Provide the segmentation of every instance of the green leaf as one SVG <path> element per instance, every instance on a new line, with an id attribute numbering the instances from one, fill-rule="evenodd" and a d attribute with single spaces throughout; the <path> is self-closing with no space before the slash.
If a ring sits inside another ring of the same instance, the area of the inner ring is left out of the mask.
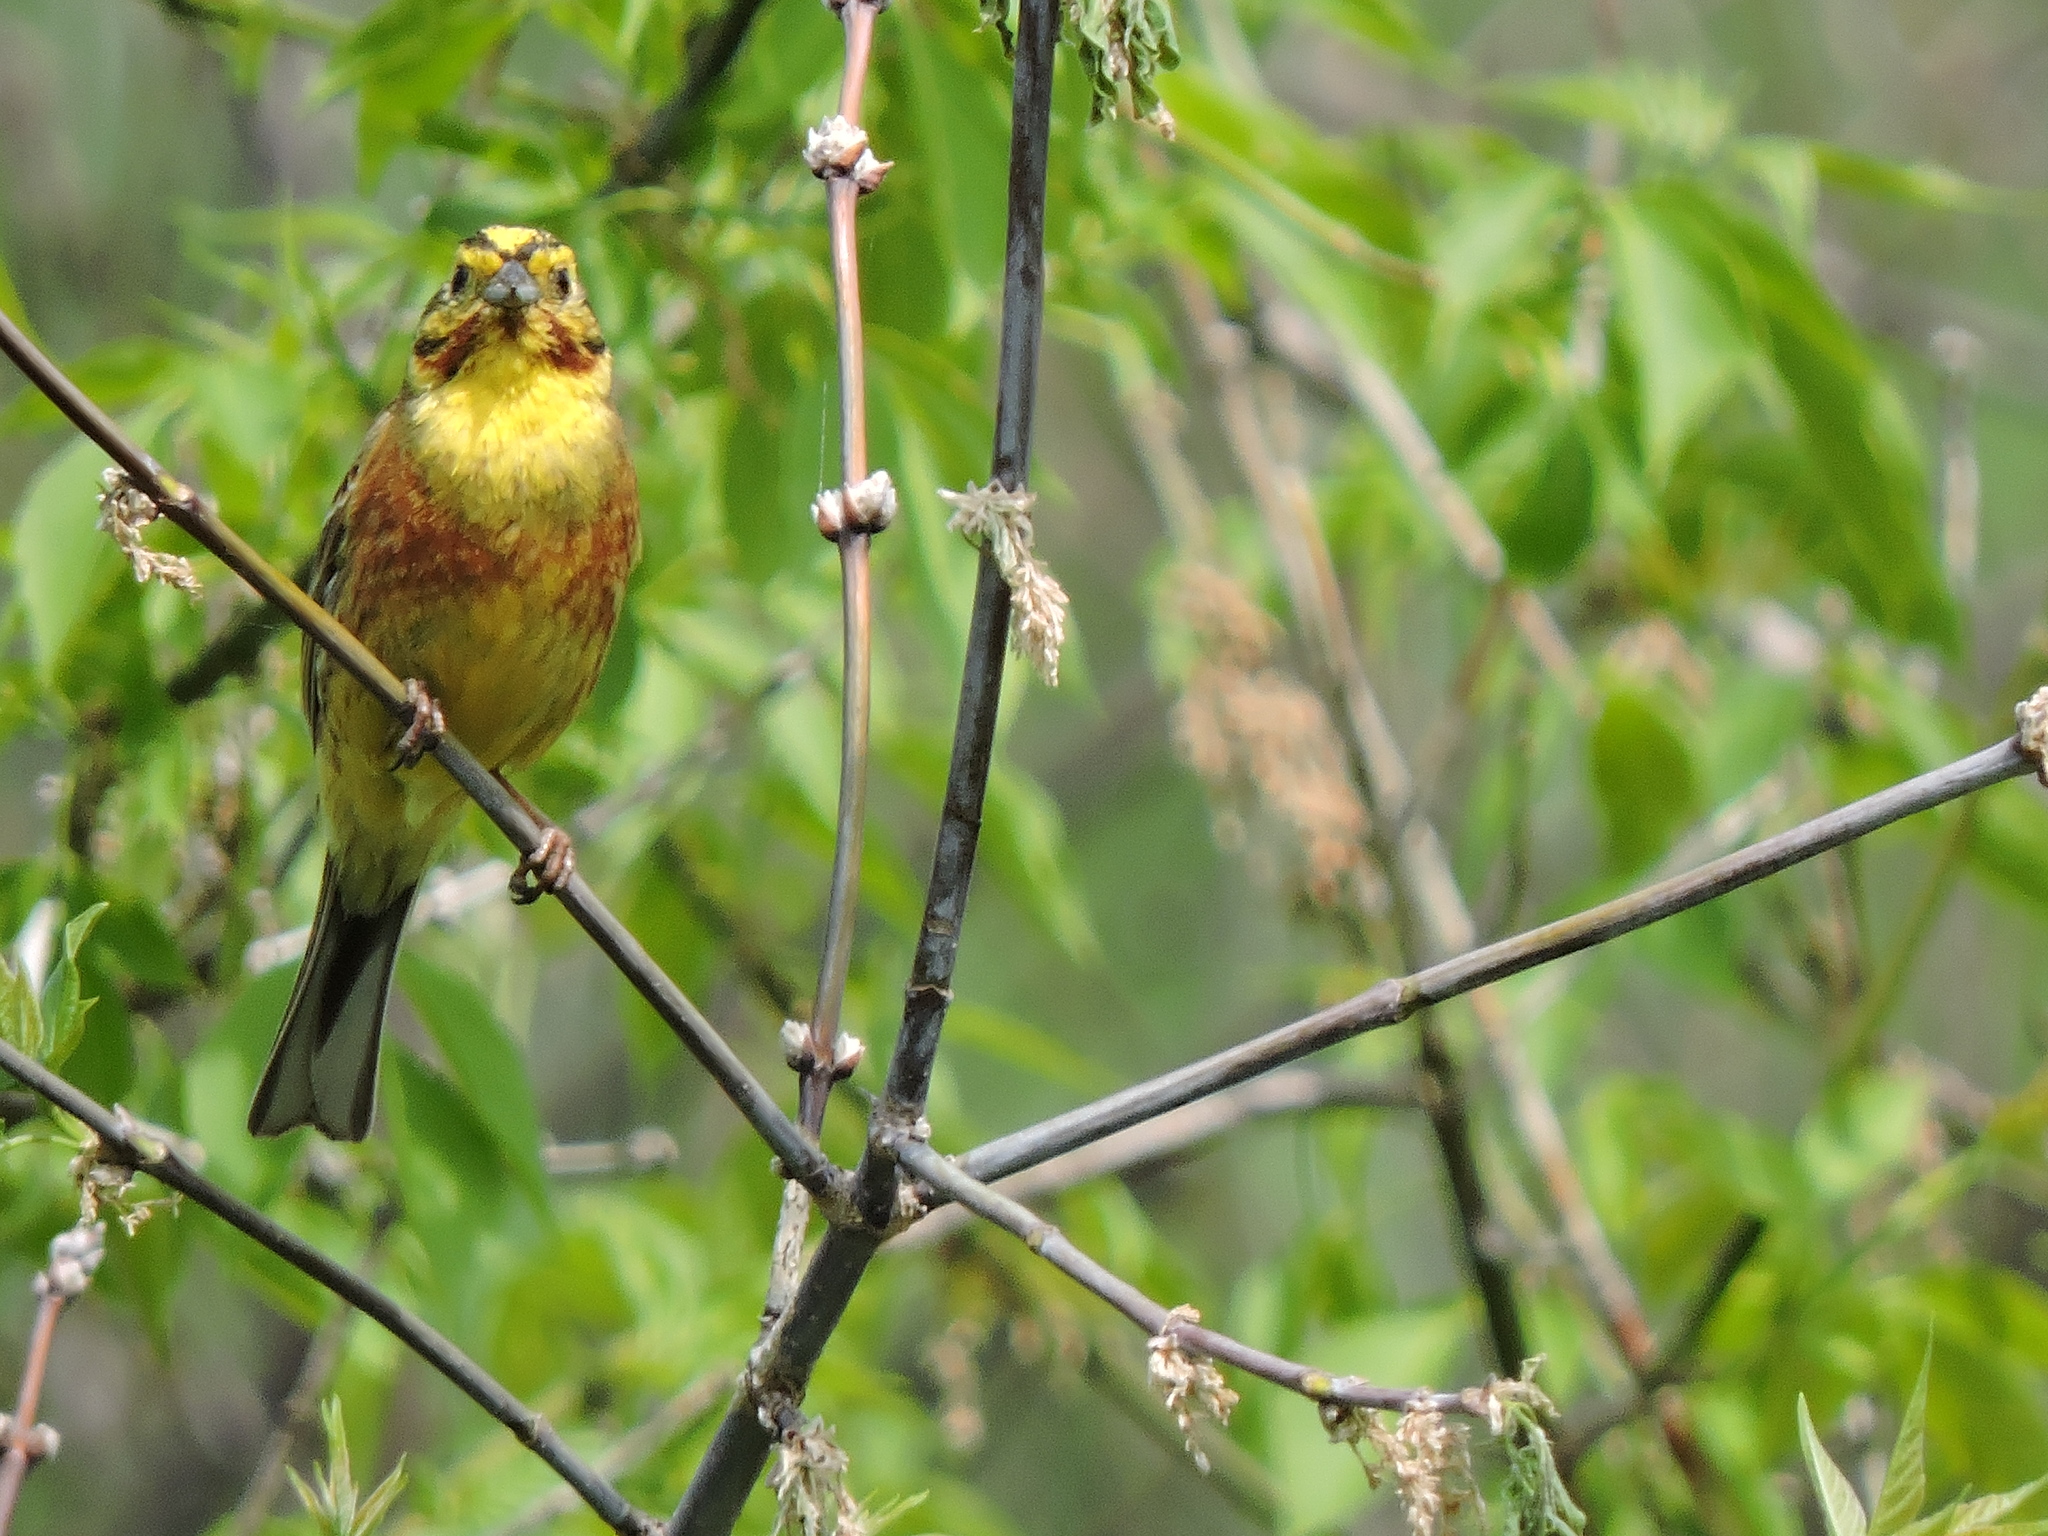
<path id="1" fill-rule="evenodd" d="M 1510 103 L 1574 121 L 1607 123 L 1641 147 L 1699 167 L 1712 159 L 1727 139 L 1736 121 L 1735 104 L 1712 90 L 1695 74 L 1657 71 L 1632 65 L 1621 69 L 1508 83 L 1496 92 Z"/>
<path id="2" fill-rule="evenodd" d="M 1848 1199 L 1890 1169 L 1903 1167 L 1925 1130 L 1927 1087 L 1918 1077 L 1871 1070 L 1845 1082 L 1831 1083 L 1800 1126 L 1795 1141 L 1802 1165 L 1821 1197 L 1836 1200 Z"/>
<path id="3" fill-rule="evenodd" d="M 1870 1526 L 1870 1536 L 1894 1536 L 1913 1521 L 1924 1503 L 1926 1488 L 1925 1458 L 1927 1393 L 1932 1353 L 1932 1339 L 1930 1334 L 1920 1370 L 1900 1424 Z"/>
<path id="4" fill-rule="evenodd" d="M 33 1060 L 44 1061 L 48 1051 L 48 1041 L 38 1001 L 23 968 L 19 968 L 0 955 L 0 1038 Z"/>
<path id="5" fill-rule="evenodd" d="M 1453 196 L 1441 214 L 1427 251 L 1436 279 L 1437 306 L 1432 322 L 1432 348 L 1443 358 L 1470 320 L 1499 298 L 1554 275 L 1556 250 L 1572 190 L 1572 180 L 1551 164 L 1533 158 L 1498 176 L 1472 181 Z"/>
<path id="6" fill-rule="evenodd" d="M 46 1063 L 55 1070 L 70 1056 L 83 1034 L 86 1014 L 97 999 L 83 996 L 78 961 L 82 945 L 110 904 L 102 900 L 70 920 L 63 930 L 60 953 L 43 998 L 42 1016 L 50 1047 Z"/>
<path id="7" fill-rule="evenodd" d="M 540 1213 L 549 1209 L 548 1185 L 540 1157 L 540 1124 L 524 1054 L 498 1021 L 487 1000 L 468 981 L 409 952 L 400 958 L 400 979 L 405 994 L 439 1048 L 453 1078 L 507 1166 Z"/>
<path id="8" fill-rule="evenodd" d="M 1941 212 L 2041 211 L 2043 200 L 2038 192 L 2015 193 L 1985 186 L 1947 168 L 1927 162 L 1904 163 L 1814 140 L 1809 147 L 1817 174 L 1828 185 L 1874 198 Z"/>
<path id="9" fill-rule="evenodd" d="M 100 476 L 108 463 L 104 449 L 81 437 L 50 458 L 31 480 L 15 518 L 12 547 L 18 599 L 27 613 L 31 656 L 44 682 L 54 680 L 64 650 L 76 627 L 96 610 L 125 565 L 111 538 L 96 527 Z"/>
<path id="10" fill-rule="evenodd" d="M 1593 728 L 1589 746 L 1593 783 L 1605 820 L 1611 857 L 1618 870 L 1640 869 L 1664 851 L 1679 828 L 1694 816 L 1699 796 L 1698 779 L 1690 747 L 1661 695 L 1627 686 L 1612 689 Z"/>
<path id="11" fill-rule="evenodd" d="M 1985 1496 L 1961 1503 L 1944 1512 L 1953 1522 L 1950 1528 L 1954 1536 L 1966 1536 L 2008 1528 L 2001 1525 L 2005 1518 L 2048 1488 L 2048 1474 L 2006 1492 Z"/>
<path id="12" fill-rule="evenodd" d="M 358 139 L 362 181 L 372 186 L 393 152 L 403 143 L 418 136 L 429 115 L 450 105 L 479 64 L 519 27 L 527 7 L 518 0 L 386 0 L 332 55 L 314 94 L 323 99 L 355 88 L 359 93 Z"/>
<path id="13" fill-rule="evenodd" d="M 1420 65 L 1434 65 L 1443 61 L 1440 50 L 1404 0 L 1311 0 L 1311 8 L 1319 18 L 1393 54 Z"/>
<path id="14" fill-rule="evenodd" d="M 1757 355 L 1756 345 L 1723 293 L 1725 274 L 1708 274 L 1688 246 L 1677 240 L 1655 210 L 1618 197 L 1607 204 L 1606 223 L 1619 308 L 1636 357 L 1643 420 L 1642 435 L 1646 469 L 1654 481 L 1667 477 L 1679 448 L 1731 390 Z"/>
<path id="15" fill-rule="evenodd" d="M 1848 1479 L 1825 1450 L 1814 1428 L 1804 1393 L 1798 1396 L 1797 1410 L 1800 1439 L 1828 1536 L 1866 1536 L 1867 1517 Z"/>

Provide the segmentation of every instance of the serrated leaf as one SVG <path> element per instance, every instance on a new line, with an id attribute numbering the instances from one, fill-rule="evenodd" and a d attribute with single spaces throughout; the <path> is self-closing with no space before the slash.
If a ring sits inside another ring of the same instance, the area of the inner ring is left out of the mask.
<path id="1" fill-rule="evenodd" d="M 1797 1405 L 1798 1425 L 1802 1447 L 1828 1536 L 1867 1536 L 1867 1516 L 1848 1479 L 1824 1448 L 1815 1430 L 1805 1396 L 1801 1392 Z"/>
<path id="2" fill-rule="evenodd" d="M 1931 1364 L 1932 1340 L 1930 1336 L 1915 1386 L 1904 1411 L 1870 1525 L 1870 1536 L 1894 1536 L 1914 1520 L 1924 1503 L 1926 1488 L 1925 1460 L 1927 1391 Z"/>

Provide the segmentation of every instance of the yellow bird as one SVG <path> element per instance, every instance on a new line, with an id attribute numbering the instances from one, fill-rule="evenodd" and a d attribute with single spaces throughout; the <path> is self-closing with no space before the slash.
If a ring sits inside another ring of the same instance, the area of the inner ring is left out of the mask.
<path id="1" fill-rule="evenodd" d="M 336 494 L 321 540 L 310 592 L 407 683 L 415 714 L 407 730 L 309 639 L 304 643 L 302 698 L 315 747 L 330 842 L 308 950 L 248 1118 L 251 1134 L 271 1136 L 305 1123 L 338 1140 L 362 1140 L 372 1123 L 381 1025 L 402 931 L 417 888 L 465 798 L 426 750 L 446 728 L 494 773 L 533 762 L 561 734 L 596 683 L 640 548 L 637 489 L 621 421 L 610 400 L 612 363 L 569 247 L 539 229 L 492 225 L 460 244 L 453 272 L 424 309 L 400 397 L 378 417 Z M 553 828 L 512 879 L 517 901 L 562 888 L 574 867 L 569 839 Z"/>

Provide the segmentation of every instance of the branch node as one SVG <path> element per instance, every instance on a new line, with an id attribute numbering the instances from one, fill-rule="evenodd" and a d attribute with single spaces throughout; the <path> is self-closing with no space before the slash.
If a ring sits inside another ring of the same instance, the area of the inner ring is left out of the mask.
<path id="1" fill-rule="evenodd" d="M 835 542 L 846 532 L 874 534 L 884 531 L 893 522 L 897 509 L 897 499 L 892 480 L 886 470 L 878 470 L 855 485 L 827 489 L 818 495 L 811 508 L 815 524 L 824 537 Z"/>
<path id="2" fill-rule="evenodd" d="M 39 1297 L 54 1296 L 68 1302 L 83 1294 L 104 1257 L 106 1228 L 104 1221 L 82 1221 L 53 1237 L 49 1246 L 49 1266 L 34 1277 L 34 1291 Z"/>
<path id="3" fill-rule="evenodd" d="M 895 162 L 878 160 L 872 153 L 866 130 L 837 113 L 822 120 L 819 127 L 809 130 L 802 158 L 814 175 L 825 180 L 843 178 L 851 180 L 862 194 L 875 191 Z"/>
<path id="4" fill-rule="evenodd" d="M 164 507 L 121 469 L 110 467 L 102 472 L 98 528 L 110 534 L 129 562 L 136 582 L 145 583 L 156 580 L 183 592 L 196 601 L 202 594 L 202 587 L 188 560 L 148 548 L 142 541 L 142 530 L 161 515 Z M 186 507 L 194 501 L 191 491 L 164 475 L 165 487 L 175 493 L 172 503 Z"/>
<path id="5" fill-rule="evenodd" d="M 808 1077 L 818 1072 L 823 1065 L 809 1026 L 798 1020 L 785 1020 L 778 1034 L 785 1064 L 801 1076 Z M 844 1081 L 855 1073 L 864 1060 L 866 1048 L 861 1038 L 841 1030 L 835 1037 L 830 1071 L 833 1082 Z"/>
<path id="6" fill-rule="evenodd" d="M 2038 778 L 2044 787 L 2048 787 L 2048 686 L 2043 686 L 2014 708 L 2021 754 L 2035 765 Z"/>

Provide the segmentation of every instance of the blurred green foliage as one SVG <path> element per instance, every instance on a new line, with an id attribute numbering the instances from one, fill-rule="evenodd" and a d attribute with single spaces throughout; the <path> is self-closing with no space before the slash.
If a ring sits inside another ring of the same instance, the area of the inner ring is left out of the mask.
<path id="1" fill-rule="evenodd" d="M 1040 544 L 1076 602 L 1059 694 L 1013 670 L 974 903 L 930 1118 L 949 1151 L 1363 988 L 1400 958 L 1309 880 L 1286 817 L 1251 817 L 1173 755 L 1175 706 L 1220 657 L 1182 623 L 1189 560 L 1212 565 L 1268 619 L 1262 677 L 1308 676 L 1284 579 L 1180 295 L 1204 285 L 1254 337 L 1249 367 L 1289 430 L 1361 641 L 1483 927 L 1517 927 L 1982 745 L 2045 668 L 2023 466 L 2039 405 L 1985 399 L 1984 559 L 1943 565 L 1944 464 L 1977 443 L 1938 374 L 1846 313 L 1822 273 L 1830 249 L 2019 243 L 2035 201 L 1808 133 L 1758 36 L 1762 132 L 1733 81 L 1690 68 L 1489 65 L 1471 2 L 1209 0 L 1088 4 L 1059 76 L 1047 225 L 1051 368 L 1039 421 Z M 301 562 L 456 240 L 488 221 L 542 224 L 572 243 L 613 350 L 645 505 L 646 554 L 601 688 L 529 788 L 575 830 L 591 880 L 766 1078 L 814 963 L 836 808 L 837 573 L 805 512 L 838 448 L 823 202 L 795 151 L 836 98 L 841 33 L 818 5 L 771 3 L 658 180 L 615 186 L 617 153 L 680 86 L 709 0 L 402 0 L 329 12 L 286 0 L 103 4 L 49 27 L 138 25 L 216 75 L 246 135 L 352 148 L 302 181 L 254 178 L 178 206 L 173 257 L 62 252 L 27 219 L 0 227 L 0 307 L 64 341 L 71 373 L 281 566 Z M 320 844 L 289 638 L 215 668 L 246 601 L 204 561 L 205 601 L 137 585 L 92 516 L 100 458 L 24 392 L 0 409 L 15 500 L 0 628 L 0 745 L 41 825 L 0 863 L 0 1029 L 87 1089 L 202 1143 L 212 1175 L 416 1306 L 595 1456 L 753 1342 L 777 1194 L 768 1166 L 651 1017 L 553 913 L 471 905 L 409 941 L 377 1135 L 360 1149 L 248 1140 L 243 1113 L 289 985 L 289 958 L 261 942 L 310 915 Z M 2048 820 L 2035 790 L 2012 785 L 1503 992 L 1567 1122 L 1591 1201 L 1660 1329 L 1675 1330 L 1738 1221 L 1766 1224 L 1674 1385 L 1697 1462 L 1640 1412 L 1591 1445 L 1572 1483 L 1598 1530 L 1792 1531 L 1820 1516 L 1796 1477 L 1807 1401 L 1851 1471 L 1933 1352 L 1906 1418 L 1930 1497 L 2016 1485 L 2048 1464 L 2047 1079 L 2038 1074 Z M 848 1018 L 878 1086 L 918 917 L 975 564 L 934 491 L 985 476 L 1008 152 L 1008 71 L 991 4 L 900 0 L 880 19 L 866 125 L 896 169 L 860 212 L 874 460 L 896 478 L 904 516 L 877 548 L 876 805 Z M 1164 1418 L 1105 1387 L 1138 1369 L 1142 1344 L 999 1237 L 881 1262 L 819 1370 L 811 1405 L 838 1427 L 863 1493 L 931 1492 L 916 1523 L 945 1532 L 1349 1529 L 1386 1507 L 1301 1402 L 1252 1387 L 1230 1431 L 1246 1455 L 1196 1480 Z M 1457 1384 L 1492 1369 L 1427 1142 L 1408 1112 L 1328 1109 L 1052 1202 L 1068 1235 L 1136 1283 L 1261 1346 L 1384 1382 Z M 138 1364 L 90 1389 L 139 1408 L 34 1476 L 18 1529 L 222 1530 L 328 1296 L 198 1212 L 119 1237 L 73 1333 Z M 549 1490 L 546 1469 L 358 1321 L 332 1374 L 360 1467 L 408 1466 L 387 1532 L 496 1532 Z M 1445 1011 L 1545 1385 L 1572 1416 L 1628 1389 L 1461 1011 Z M 1575 684 L 1537 665 L 1347 385 L 1346 353 L 1388 369 L 1525 584 L 1557 615 Z M 0 1163 L 0 1285 L 17 1293 L 73 1210 L 68 1156 L 31 1117 Z M 675 1136 L 679 1166 L 597 1182 L 550 1173 L 548 1139 L 619 1138 L 650 1124 Z M 642 1507 L 670 1508 L 709 1438 L 701 1407 L 622 1472 Z M 1339 1065 L 1398 1071 L 1407 1036 L 1358 1041 Z M 1176 129 L 1098 119 L 1122 49 L 1126 108 Z M 46 1416 L 91 1418 L 61 1356 Z M 160 156 L 179 153 L 178 120 L 123 121 Z M 500 852 L 479 820 L 448 855 L 458 868 Z M 841 1105 L 826 1145 L 854 1156 L 860 1119 Z M 1177 462 L 1204 506 L 1174 506 Z"/>

